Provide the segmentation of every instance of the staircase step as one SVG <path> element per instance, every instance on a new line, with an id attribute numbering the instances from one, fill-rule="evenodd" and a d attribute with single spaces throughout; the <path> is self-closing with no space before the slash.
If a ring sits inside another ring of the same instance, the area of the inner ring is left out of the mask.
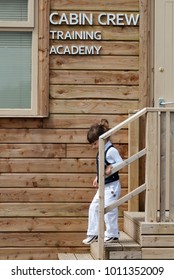
<path id="1" fill-rule="evenodd" d="M 93 260 L 93 256 L 92 258 L 91 254 L 87 253 L 58 253 L 58 259 L 61 260 Z"/>
<path id="2" fill-rule="evenodd" d="M 141 243 L 141 234 L 142 224 L 145 220 L 145 212 L 134 212 L 124 211 L 124 232 L 125 232 L 133 238 L 133 239 L 139 243 Z"/>
<path id="3" fill-rule="evenodd" d="M 114 243 L 104 244 L 104 247 L 105 259 L 111 259 L 109 260 L 120 259 L 141 259 L 141 248 L 140 244 L 139 244 L 132 239 L 129 235 L 122 231 L 121 233 L 120 231 L 120 237 L 118 242 L 116 243 Z M 95 242 L 91 244 L 91 255 L 95 258 L 93 259 L 98 259 L 98 242 Z"/>

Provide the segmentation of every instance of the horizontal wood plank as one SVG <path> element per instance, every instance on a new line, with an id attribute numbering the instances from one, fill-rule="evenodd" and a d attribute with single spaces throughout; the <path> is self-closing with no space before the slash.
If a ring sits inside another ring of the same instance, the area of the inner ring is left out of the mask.
<path id="1" fill-rule="evenodd" d="M 74 255 L 76 254 L 70 253 L 59 253 L 58 255 L 58 259 L 61 260 L 77 260 L 76 256 Z"/>
<path id="2" fill-rule="evenodd" d="M 109 258 L 111 260 L 125 260 L 123 259 L 129 260 L 133 259 L 137 260 L 142 259 L 142 256 L 141 251 L 134 250 L 130 251 L 129 251 L 123 250 L 125 251 L 113 252 L 115 251 L 111 252 L 110 251 Z"/>
<path id="3" fill-rule="evenodd" d="M 131 2 L 130 4 L 130 0 L 120 0 L 114 1 L 116 0 L 110 0 L 106 2 L 105 0 L 99 0 L 95 1 L 89 0 L 84 0 L 79 3 L 78 4 L 76 0 L 70 0 L 72 1 L 66 0 L 64 0 L 59 3 L 59 2 L 53 0 L 52 2 L 51 0 L 51 9 L 56 10 L 67 10 L 67 6 L 71 11 L 71 9 L 80 10 L 100 10 L 111 11 L 115 10 L 124 11 L 131 11 L 138 10 L 139 8 L 139 4 L 138 0 L 131 0 Z"/>
<path id="4" fill-rule="evenodd" d="M 35 247 L 31 246 L 29 247 L 25 247 L 21 248 L 19 245 L 19 247 L 15 247 L 5 248 L 4 247 L 0 249 L 0 260 L 57 260 L 57 256 L 58 252 L 71 251 L 72 251 L 72 247 L 58 247 Z M 88 252 L 89 250 L 89 246 L 85 246 L 87 247 L 73 247 L 73 251 L 76 252 Z"/>
<path id="5" fill-rule="evenodd" d="M 93 259 L 92 255 L 88 253 L 89 254 L 85 253 L 87 254 L 83 253 L 75 253 L 75 258 L 76 256 L 77 260 L 93 260 Z"/>
<path id="6" fill-rule="evenodd" d="M 3 202 L 23 202 L 50 202 L 54 203 L 63 202 L 67 203 L 68 202 L 78 202 L 76 203 L 88 202 L 88 203 L 92 201 L 92 199 L 96 192 L 96 188 L 82 188 L 84 189 L 78 188 L 21 188 L 0 188 L 0 201 Z M 126 192 L 124 188 L 122 191 L 122 195 Z"/>
<path id="7" fill-rule="evenodd" d="M 65 157 L 66 153 L 65 146 L 65 144 L 32 144 L 26 143 L 28 144 L 0 144 L 0 158 L 4 158 L 2 157 L 9 158 L 26 158 L 24 157 L 31 158 L 58 158 Z"/>
<path id="8" fill-rule="evenodd" d="M 78 202 L 80 203 L 1 203 L 0 216 L 1 217 L 87 217 L 88 213 L 89 203 L 82 203 Z M 123 211 L 127 210 L 127 204 L 125 204 L 119 207 L 119 216 L 123 216 Z"/>
<path id="9" fill-rule="evenodd" d="M 3 128 L 7 128 L 5 129 L 12 128 L 34 128 L 32 129 L 42 128 L 43 126 L 43 121 L 44 120 L 35 118 L 36 119 L 28 118 L 2 118 L 1 116 L 0 123 L 0 129 Z"/>
<path id="10" fill-rule="evenodd" d="M 141 234 L 146 234 L 150 235 L 155 234 L 153 235 L 162 234 L 174 234 L 174 223 L 166 222 L 168 223 L 161 223 L 163 222 L 157 223 L 151 223 L 143 222 L 141 225 Z"/>
<path id="11" fill-rule="evenodd" d="M 90 145 L 80 144 L 67 144 L 67 158 L 77 157 L 84 158 L 89 158 L 94 157 L 96 156 L 96 152 L 93 148 L 92 150 Z M 128 146 L 127 144 L 123 144 L 119 145 L 120 144 L 115 144 L 114 143 L 115 149 L 116 147 L 120 154 L 123 159 L 126 159 L 128 155 Z"/>
<path id="12" fill-rule="evenodd" d="M 59 253 L 58 255 L 58 259 L 61 260 L 93 260 L 93 258 L 90 253 L 74 253 L 76 254 L 72 253 Z"/>
<path id="13" fill-rule="evenodd" d="M 90 98 L 95 99 L 93 98 L 99 99 L 103 98 L 104 99 L 108 98 L 106 99 L 124 100 L 124 99 L 137 100 L 139 96 L 139 87 L 137 86 L 113 86 L 115 85 L 107 86 L 103 85 L 99 86 L 92 85 L 51 85 L 50 88 L 50 98 L 53 99 L 83 99 Z"/>
<path id="14" fill-rule="evenodd" d="M 41 217 L 43 218 L 36 217 L 32 218 L 28 217 L 9 217 L 1 218 L 0 216 L 0 224 L 1 232 L 55 232 L 73 232 L 77 231 L 82 232 L 82 231 L 86 232 L 88 223 L 88 217 L 56 217 Z M 121 231 L 123 228 L 123 218 L 119 217 L 119 227 Z"/>
<path id="15" fill-rule="evenodd" d="M 92 199 L 95 193 L 95 187 L 94 189 L 90 188 L 89 189 L 83 188 L 84 189 L 74 188 L 22 188 L 24 189 L 18 188 L 0 188 L 0 201 L 3 202 L 56 202 L 90 202 Z"/>
<path id="16" fill-rule="evenodd" d="M 148 259 L 148 260 L 152 259 L 159 260 L 163 259 L 164 260 L 173 260 L 174 258 L 174 248 L 160 248 L 155 247 L 151 248 L 142 248 L 142 258 L 144 259 Z"/>
<path id="17" fill-rule="evenodd" d="M 24 159 L 18 158 L 20 159 L 0 159 L 1 172 L 33 172 L 49 172 L 53 173 L 57 172 L 60 173 L 64 172 L 65 174 L 70 169 L 72 173 L 81 172 L 96 172 L 95 161 L 94 159 L 46 159 L 48 160 L 42 159 L 26 159 L 28 160 Z"/>
<path id="18" fill-rule="evenodd" d="M 22 232 L 26 231 L 27 232 L 49 232 L 47 231 L 54 232 L 61 232 L 82 231 L 86 231 L 87 227 L 88 219 L 88 217 L 84 218 L 82 217 L 78 218 L 70 217 L 44 217 L 40 218 L 36 217 L 32 218 L 28 217 L 29 218 L 23 217 L 24 218 L 17 217 L 13 218 L 9 217 L 10 218 L 6 217 L 4 218 L 0 218 L 0 224 L 1 232 L 14 232 L 12 231 Z"/>
<path id="19" fill-rule="evenodd" d="M 141 243 L 142 247 L 174 247 L 174 235 L 170 235 L 164 234 L 166 235 L 142 235 L 141 238 Z"/>
<path id="20" fill-rule="evenodd" d="M 8 131 L 5 129 L 1 129 L 0 132 L 1 137 L 0 139 L 0 143 L 6 143 L 4 144 L 11 143 L 44 143 L 87 143 L 87 129 L 80 129 L 79 131 L 72 129 L 19 129 L 21 130 L 15 129 L 9 129 Z M 120 130 L 118 134 L 113 135 L 112 138 L 114 143 L 127 143 L 128 141 L 128 135 L 126 130 Z"/>
<path id="21" fill-rule="evenodd" d="M 111 114 L 117 113 L 118 114 L 128 114 L 129 110 L 133 111 L 138 109 L 138 106 L 139 102 L 137 101 L 127 101 L 125 100 L 121 102 L 117 100 L 108 101 L 100 99 L 99 100 L 95 99 L 96 100 L 89 99 L 85 99 L 87 100 L 50 100 L 50 112 L 52 113 L 56 113 L 77 114 L 83 114 L 81 113 L 88 114 L 93 113 L 98 114 L 102 113 L 107 114 L 109 108 Z"/>
<path id="22" fill-rule="evenodd" d="M 83 128 L 89 129 L 90 125 L 95 123 L 99 123 L 102 118 L 106 119 L 109 121 L 110 127 L 112 127 L 123 121 L 127 118 L 127 115 L 120 115 L 112 114 L 114 115 L 99 114 L 101 115 L 95 114 L 97 115 L 89 114 L 87 115 L 83 114 L 79 116 L 77 113 L 77 115 L 67 114 L 66 115 L 62 114 L 63 115 L 57 114 L 50 114 L 50 118 L 49 119 L 45 119 L 43 123 L 44 128 L 51 128 L 55 129 L 57 128 L 62 129 L 66 128 L 67 129 L 85 129 Z"/>
<path id="23" fill-rule="evenodd" d="M 38 247 L 57 247 L 65 246 L 69 247 L 70 245 L 71 247 L 84 246 L 81 241 L 85 238 L 85 233 L 81 232 L 77 233 L 50 233 L 52 232 L 46 233 L 19 233 L 21 234 L 15 233 L 1 233 L 0 231 L 0 247 L 18 247 L 16 246 L 25 247 L 31 247 L 31 243 L 33 247 L 37 246 Z"/>
<path id="24" fill-rule="evenodd" d="M 77 70 L 81 69 L 86 70 L 134 70 L 138 70 L 139 65 L 139 61 L 138 56 L 84 56 L 79 56 L 78 59 L 74 56 L 67 56 L 51 55 L 50 58 L 50 69 L 67 70 L 72 70 L 70 69 Z"/>
<path id="25" fill-rule="evenodd" d="M 54 173 L 45 173 L 45 171 L 42 175 L 42 173 L 1 173 L 0 179 L 0 183 L 1 187 L 12 188 L 10 187 L 17 188 L 21 188 L 25 187 L 29 188 L 36 187 L 34 188 L 40 187 L 42 188 L 47 187 L 45 188 L 52 187 L 72 187 L 74 186 L 78 188 L 82 187 L 92 187 L 92 179 L 95 174 L 93 173 L 82 173 L 84 174 L 76 173 L 58 173 L 60 174 Z"/>
<path id="26" fill-rule="evenodd" d="M 43 188 L 60 187 L 65 188 L 69 187 L 84 188 L 92 188 L 93 190 L 92 182 L 96 174 L 96 172 L 92 173 L 58 173 L 60 174 L 54 173 L 45 173 L 45 171 L 42 175 L 42 173 L 1 173 L 0 179 L 0 183 L 1 187 L 12 188 L 21 188 L 25 187 L 30 188 L 34 187 L 35 188 L 39 187 Z M 120 174 L 120 178 L 122 186 L 122 188 L 127 188 L 127 182 L 128 178 L 127 174 Z"/>
<path id="27" fill-rule="evenodd" d="M 139 83 L 139 75 L 138 71 L 94 71 L 78 70 L 71 71 L 65 70 L 61 71 L 57 70 L 50 70 L 50 84 L 62 84 L 66 85 L 70 84 L 85 85 L 131 85 L 138 85 Z"/>
<path id="28" fill-rule="evenodd" d="M 68 217 L 66 216 L 75 217 L 87 217 L 88 213 L 88 211 L 89 203 L 1 203 L 0 217 L 11 217 L 9 216 L 14 217 Z"/>

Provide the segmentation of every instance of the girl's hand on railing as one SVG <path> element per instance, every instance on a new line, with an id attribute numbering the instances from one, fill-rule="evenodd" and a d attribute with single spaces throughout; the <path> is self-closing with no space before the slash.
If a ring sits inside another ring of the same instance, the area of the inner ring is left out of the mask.
<path id="1" fill-rule="evenodd" d="M 112 165 L 108 165 L 105 170 L 105 175 L 108 176 L 111 174 L 112 170 Z"/>

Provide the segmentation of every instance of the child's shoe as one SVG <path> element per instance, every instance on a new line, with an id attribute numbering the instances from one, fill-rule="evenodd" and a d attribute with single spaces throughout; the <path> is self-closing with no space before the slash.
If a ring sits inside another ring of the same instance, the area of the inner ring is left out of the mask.
<path id="1" fill-rule="evenodd" d="M 91 244 L 96 241 L 98 240 L 98 236 L 96 235 L 92 236 L 86 236 L 88 237 L 81 242 L 86 245 L 87 245 Z"/>

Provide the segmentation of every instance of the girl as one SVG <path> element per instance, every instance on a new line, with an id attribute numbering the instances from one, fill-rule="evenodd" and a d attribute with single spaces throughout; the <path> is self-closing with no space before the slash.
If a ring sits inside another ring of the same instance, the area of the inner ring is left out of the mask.
<path id="1" fill-rule="evenodd" d="M 120 187 L 121 189 L 120 183 L 119 176 L 118 172 L 111 175 L 111 170 L 123 161 L 117 149 L 113 146 L 111 142 L 108 137 L 105 143 L 105 173 L 107 177 L 105 179 L 105 207 L 113 203 L 119 198 L 120 194 Z M 87 234 L 87 238 L 82 241 L 83 243 L 87 245 L 92 243 L 98 239 L 98 217 L 99 195 L 98 189 L 90 205 L 89 210 L 88 227 Z M 118 222 L 118 208 L 114 208 L 111 212 L 106 213 L 104 217 L 105 221 L 106 228 L 104 242 L 110 243 L 111 242 L 117 242 L 119 237 Z M 99 136 L 106 132 L 109 128 L 109 124 L 107 120 L 102 119 L 100 124 L 96 124 L 91 126 L 87 134 L 88 143 L 92 144 L 92 148 L 99 149 Z M 98 187 L 98 152 L 96 158 L 97 171 L 97 175 L 93 182 L 93 187 Z"/>

